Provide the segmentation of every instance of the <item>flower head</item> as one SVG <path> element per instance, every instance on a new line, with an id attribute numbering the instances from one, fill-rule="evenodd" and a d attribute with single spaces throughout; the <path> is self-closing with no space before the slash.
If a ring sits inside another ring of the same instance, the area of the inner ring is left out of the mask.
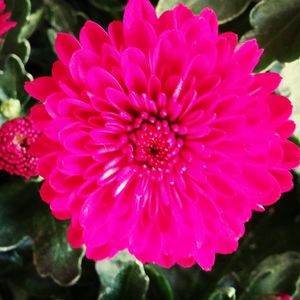
<path id="1" fill-rule="evenodd" d="M 4 170 L 8 172 L 13 175 L 19 175 L 23 176 L 27 178 L 38 175 L 37 168 L 37 158 L 31 154 L 29 150 L 31 146 L 36 140 L 39 134 L 39 132 L 35 129 L 33 127 L 32 123 L 28 117 L 24 117 L 5 122 L 0 129 L 0 170 Z"/>
<path id="2" fill-rule="evenodd" d="M 216 253 L 226 254 L 235 251 L 244 232 L 244 224 L 251 217 L 251 213 L 277 201 L 282 193 L 292 188 L 292 177 L 289 170 L 297 166 L 300 160 L 299 149 L 287 139 L 294 132 L 294 123 L 288 119 L 293 108 L 287 98 L 273 94 L 281 79 L 275 73 L 252 74 L 262 52 L 254 39 L 237 47 L 237 36 L 230 32 L 219 34 L 216 14 L 207 8 L 196 16 L 182 4 L 158 17 L 149 0 L 130 0 L 126 8 L 123 22 L 111 22 L 107 32 L 94 22 L 88 21 L 81 30 L 79 41 L 69 34 L 59 33 L 55 45 L 59 60 L 54 64 L 51 76 L 39 78 L 25 85 L 28 93 L 43 103 L 32 108 L 32 117 L 36 125 L 43 133 L 35 145 L 35 152 L 39 157 L 39 173 L 46 179 L 40 191 L 43 199 L 48 202 L 54 215 L 62 219 L 72 219 L 67 238 L 74 247 L 85 245 L 87 256 L 96 260 L 112 256 L 119 251 L 126 248 L 141 261 L 157 263 L 167 267 L 177 263 L 183 266 L 190 266 L 197 262 L 206 271 L 212 267 Z"/>
<path id="3" fill-rule="evenodd" d="M 4 13 L 6 6 L 4 0 L 0 0 L 0 42 L 2 39 L 3 34 L 7 32 L 9 30 L 16 26 L 16 22 L 8 21 L 9 17 L 10 19 L 11 13 L 7 12 L 8 13 Z"/>

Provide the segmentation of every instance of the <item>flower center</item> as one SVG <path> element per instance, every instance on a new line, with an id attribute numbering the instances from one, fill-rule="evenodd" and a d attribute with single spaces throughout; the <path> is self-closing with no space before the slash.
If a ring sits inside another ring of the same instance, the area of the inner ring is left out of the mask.
<path id="1" fill-rule="evenodd" d="M 21 134 L 16 134 L 13 140 L 13 144 L 20 146 L 20 147 L 28 149 L 29 147 L 28 141 L 26 136 L 25 136 Z"/>
<path id="2" fill-rule="evenodd" d="M 133 157 L 135 161 L 143 165 L 144 168 L 161 171 L 169 171 L 178 160 L 178 153 L 183 144 L 182 140 L 176 132 L 172 128 L 167 120 L 157 120 L 154 116 L 149 118 L 145 118 L 141 121 L 138 119 L 134 126 L 135 130 L 131 132 L 129 139 L 133 147 Z"/>

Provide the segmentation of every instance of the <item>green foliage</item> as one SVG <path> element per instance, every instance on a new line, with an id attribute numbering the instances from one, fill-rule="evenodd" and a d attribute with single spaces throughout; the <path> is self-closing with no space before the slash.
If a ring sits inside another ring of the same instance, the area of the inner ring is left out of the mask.
<path id="1" fill-rule="evenodd" d="M 121 4 L 120 1 L 116 0 L 88 0 L 92 5 L 101 10 L 114 14 L 115 12 L 119 12 L 123 10 L 124 9 L 124 5 Z"/>
<path id="2" fill-rule="evenodd" d="M 243 13 L 247 8 L 251 0 L 204 0 L 200 1 L 196 0 L 160 0 L 157 6 L 157 10 L 158 14 L 160 14 L 167 10 L 171 9 L 177 5 L 178 3 L 182 3 L 189 7 L 196 13 L 198 13 L 205 8 L 208 7 L 212 8 L 216 12 L 218 16 L 219 22 L 221 24 L 225 23 L 234 19 Z"/>
<path id="3" fill-rule="evenodd" d="M 10 54 L 15 54 L 25 63 L 28 61 L 30 52 L 30 45 L 26 38 L 28 35 L 25 29 L 25 33 L 23 27 L 28 25 L 30 18 L 31 3 L 30 0 L 6 0 L 7 8 L 12 14 L 11 19 L 12 20 L 17 22 L 17 26 L 8 32 L 3 43 L 2 48 L 0 54 L 0 64 L 2 64 Z"/>
<path id="4" fill-rule="evenodd" d="M 249 278 L 246 287 L 245 292 L 241 295 L 240 300 L 259 300 L 268 295 L 277 292 L 283 292 L 287 294 L 291 294 L 294 292 L 297 280 L 299 280 L 300 276 L 300 253 L 292 252 L 288 252 L 280 255 L 273 255 L 269 257 L 262 261 L 252 273 Z"/>
<path id="5" fill-rule="evenodd" d="M 222 288 L 217 290 L 210 296 L 208 300 L 236 300 L 236 292 L 234 288 L 230 287 L 226 288 Z"/>
<path id="6" fill-rule="evenodd" d="M 282 81 L 279 87 L 279 93 L 285 96 L 289 97 L 294 107 L 292 117 L 294 121 L 298 124 L 300 123 L 300 91 L 299 87 L 300 77 L 300 58 L 290 63 L 285 64 L 281 71 Z M 299 144 L 300 134 L 300 126 L 297 126 L 294 134 L 294 138 L 295 142 Z M 299 168 L 296 170 L 299 171 Z"/>
<path id="7" fill-rule="evenodd" d="M 254 29 L 244 36 L 244 39 L 256 38 L 261 48 L 264 48 L 264 54 L 257 69 L 259 70 L 267 68 L 273 61 L 277 60 L 281 62 L 289 62 L 297 59 L 300 55 L 300 33 L 298 29 L 300 25 L 300 2 L 297 0 L 265 0 L 258 3 L 253 9 L 250 14 L 250 22 Z"/>
<path id="8" fill-rule="evenodd" d="M 0 70 L 0 102 L 3 102 L 11 98 L 17 99 L 21 101 L 22 103 L 26 102 L 29 98 L 28 94 L 24 91 L 23 87 L 25 82 L 31 80 L 32 78 L 30 74 L 26 72 L 24 65 L 22 61 L 19 57 L 14 54 L 11 54 L 6 58 L 3 70 Z"/>
<path id="9" fill-rule="evenodd" d="M 30 36 L 34 33 L 37 28 L 41 23 L 44 16 L 44 8 L 40 8 L 33 13 L 27 16 L 26 22 L 22 27 L 20 33 L 20 39 L 23 40 L 30 38 Z"/>
<path id="10" fill-rule="evenodd" d="M 56 220 L 51 215 L 47 206 L 39 199 L 37 190 L 38 188 L 35 183 L 24 182 L 20 180 L 15 180 L 5 184 L 0 185 L 0 251 L 4 252 L 14 249 L 27 238 L 32 239 L 34 255 L 33 261 L 36 266 L 37 270 L 41 276 L 50 276 L 58 283 L 62 285 L 68 285 L 76 282 L 80 275 L 80 267 L 83 251 L 72 249 L 66 240 L 66 232 L 67 224 Z"/>
<path id="11" fill-rule="evenodd" d="M 19 100 L 25 109 L 25 106 L 30 97 L 24 90 L 23 87 L 25 82 L 31 80 L 32 78 L 30 74 L 26 72 L 24 65 L 20 58 L 13 53 L 6 58 L 3 70 L 0 70 L 0 106 L 1 104 L 0 111 L 0 126 L 6 118 L 2 113 L 2 109 L 3 105 L 12 99 Z"/>
<path id="12" fill-rule="evenodd" d="M 61 31 L 70 33 L 77 34 L 81 26 L 80 18 L 87 19 L 84 13 L 75 11 L 66 1 L 60 0 L 44 0 L 45 7 L 47 14 L 47 18 L 53 29 L 57 32 Z"/>
<path id="13" fill-rule="evenodd" d="M 149 277 L 150 283 L 148 294 L 149 299 L 150 299 L 173 300 L 174 298 L 173 292 L 169 282 L 166 278 L 155 266 L 151 265 L 145 265 L 144 267 L 147 275 Z"/>
<path id="14" fill-rule="evenodd" d="M 96 264 L 96 269 L 99 275 L 102 287 L 102 291 L 99 296 L 98 300 L 141 300 L 145 299 L 146 293 L 148 289 L 149 281 L 148 277 L 147 277 L 142 264 L 129 255 L 127 252 L 122 252 L 113 258 L 101 261 Z"/>
<path id="15" fill-rule="evenodd" d="M 21 265 L 22 267 L 22 260 L 18 253 L 15 251 L 8 251 L 4 252 L 0 252 L 0 276 L 2 276 L 12 271 L 13 270 L 18 269 Z"/>

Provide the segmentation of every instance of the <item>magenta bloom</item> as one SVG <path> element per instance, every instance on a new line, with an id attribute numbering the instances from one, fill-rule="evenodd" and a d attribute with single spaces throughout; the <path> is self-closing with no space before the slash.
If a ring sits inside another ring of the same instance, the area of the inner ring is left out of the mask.
<path id="1" fill-rule="evenodd" d="M 34 128 L 32 123 L 29 118 L 25 117 L 26 118 L 20 118 L 5 122 L 0 129 L 0 170 L 4 170 L 8 172 L 13 175 L 19 175 L 23 176 L 27 178 L 38 175 L 37 164 L 37 158 L 31 154 L 29 150 L 31 146 L 36 140 L 40 133 Z"/>
<path id="2" fill-rule="evenodd" d="M 207 271 L 214 263 L 216 253 L 227 254 L 237 250 L 238 240 L 244 233 L 244 223 L 250 219 L 252 210 L 260 210 L 278 200 L 281 194 L 293 188 L 292 177 L 289 170 L 297 166 L 300 160 L 299 149 L 287 139 L 294 131 L 294 123 L 288 119 L 293 108 L 287 98 L 273 94 L 281 79 L 275 73 L 255 74 L 251 73 L 262 52 L 254 39 L 237 47 L 237 36 L 232 33 L 218 34 L 217 16 L 208 8 L 196 17 L 186 6 L 180 5 L 158 18 L 149 0 L 130 0 L 126 8 L 123 22 L 116 21 L 110 24 L 107 34 L 98 24 L 89 21 L 82 28 L 79 41 L 69 34 L 60 33 L 55 41 L 59 59 L 53 66 L 52 76 L 39 78 L 25 85 L 28 93 L 43 103 L 32 108 L 32 116 L 38 129 L 44 132 L 34 147 L 35 154 L 39 156 L 39 172 L 45 179 L 41 192 L 42 198 L 49 203 L 53 214 L 59 219 L 72 219 L 67 238 L 74 247 L 85 245 L 87 257 L 97 260 L 109 257 L 126 248 L 141 261 L 155 263 L 168 267 L 176 263 L 186 267 L 197 263 Z"/>
<path id="3" fill-rule="evenodd" d="M 7 12 L 8 13 L 4 13 L 6 6 L 4 2 L 4 0 L 0 0 L 0 42 L 2 39 L 3 34 L 14 27 L 15 27 L 16 23 L 14 22 L 8 21 L 11 15 L 11 13 Z"/>

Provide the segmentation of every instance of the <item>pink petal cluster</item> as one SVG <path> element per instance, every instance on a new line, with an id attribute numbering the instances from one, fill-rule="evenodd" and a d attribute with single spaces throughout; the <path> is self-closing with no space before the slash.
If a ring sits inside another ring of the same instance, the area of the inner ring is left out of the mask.
<path id="1" fill-rule="evenodd" d="M 6 6 L 4 0 L 0 0 L 0 42 L 2 39 L 3 34 L 7 32 L 9 30 L 16 26 L 16 22 L 8 21 L 9 17 L 10 19 L 11 13 L 7 12 L 8 13 L 4 13 Z"/>
<path id="2" fill-rule="evenodd" d="M 230 32 L 219 34 L 217 18 L 213 11 L 206 9 L 196 16 L 182 4 L 158 17 L 149 0 L 129 0 L 125 12 L 123 22 L 117 21 L 111 23 L 107 32 L 94 22 L 88 21 L 81 30 L 79 40 L 69 34 L 59 33 L 55 45 L 59 60 L 54 64 L 51 76 L 38 78 L 26 85 L 27 92 L 43 103 L 33 108 L 32 114 L 35 124 L 43 133 L 35 145 L 35 154 L 39 156 L 39 171 L 45 181 L 41 189 L 42 198 L 48 202 L 53 213 L 58 219 L 72 219 L 67 238 L 74 247 L 86 245 L 86 256 L 98 260 L 112 256 L 124 248 L 143 262 L 152 262 L 168 267 L 176 263 L 186 267 L 197 263 L 205 270 L 211 269 L 217 253 L 224 254 L 232 253 L 238 246 L 238 240 L 244 233 L 244 223 L 250 219 L 253 210 L 260 210 L 277 201 L 282 193 L 291 189 L 293 185 L 289 170 L 299 165 L 300 155 L 298 147 L 288 140 L 296 126 L 289 119 L 292 109 L 289 99 L 273 94 L 281 79 L 274 73 L 252 74 L 262 52 L 254 39 L 238 46 L 237 36 Z"/>
<path id="3" fill-rule="evenodd" d="M 0 170 L 4 170 L 8 172 L 13 175 L 19 175 L 23 176 L 28 179 L 29 177 L 38 175 L 37 166 L 37 158 L 31 154 L 29 150 L 31 146 L 36 140 L 40 133 L 34 128 L 32 123 L 28 117 L 24 117 L 5 122 L 0 129 Z"/>

